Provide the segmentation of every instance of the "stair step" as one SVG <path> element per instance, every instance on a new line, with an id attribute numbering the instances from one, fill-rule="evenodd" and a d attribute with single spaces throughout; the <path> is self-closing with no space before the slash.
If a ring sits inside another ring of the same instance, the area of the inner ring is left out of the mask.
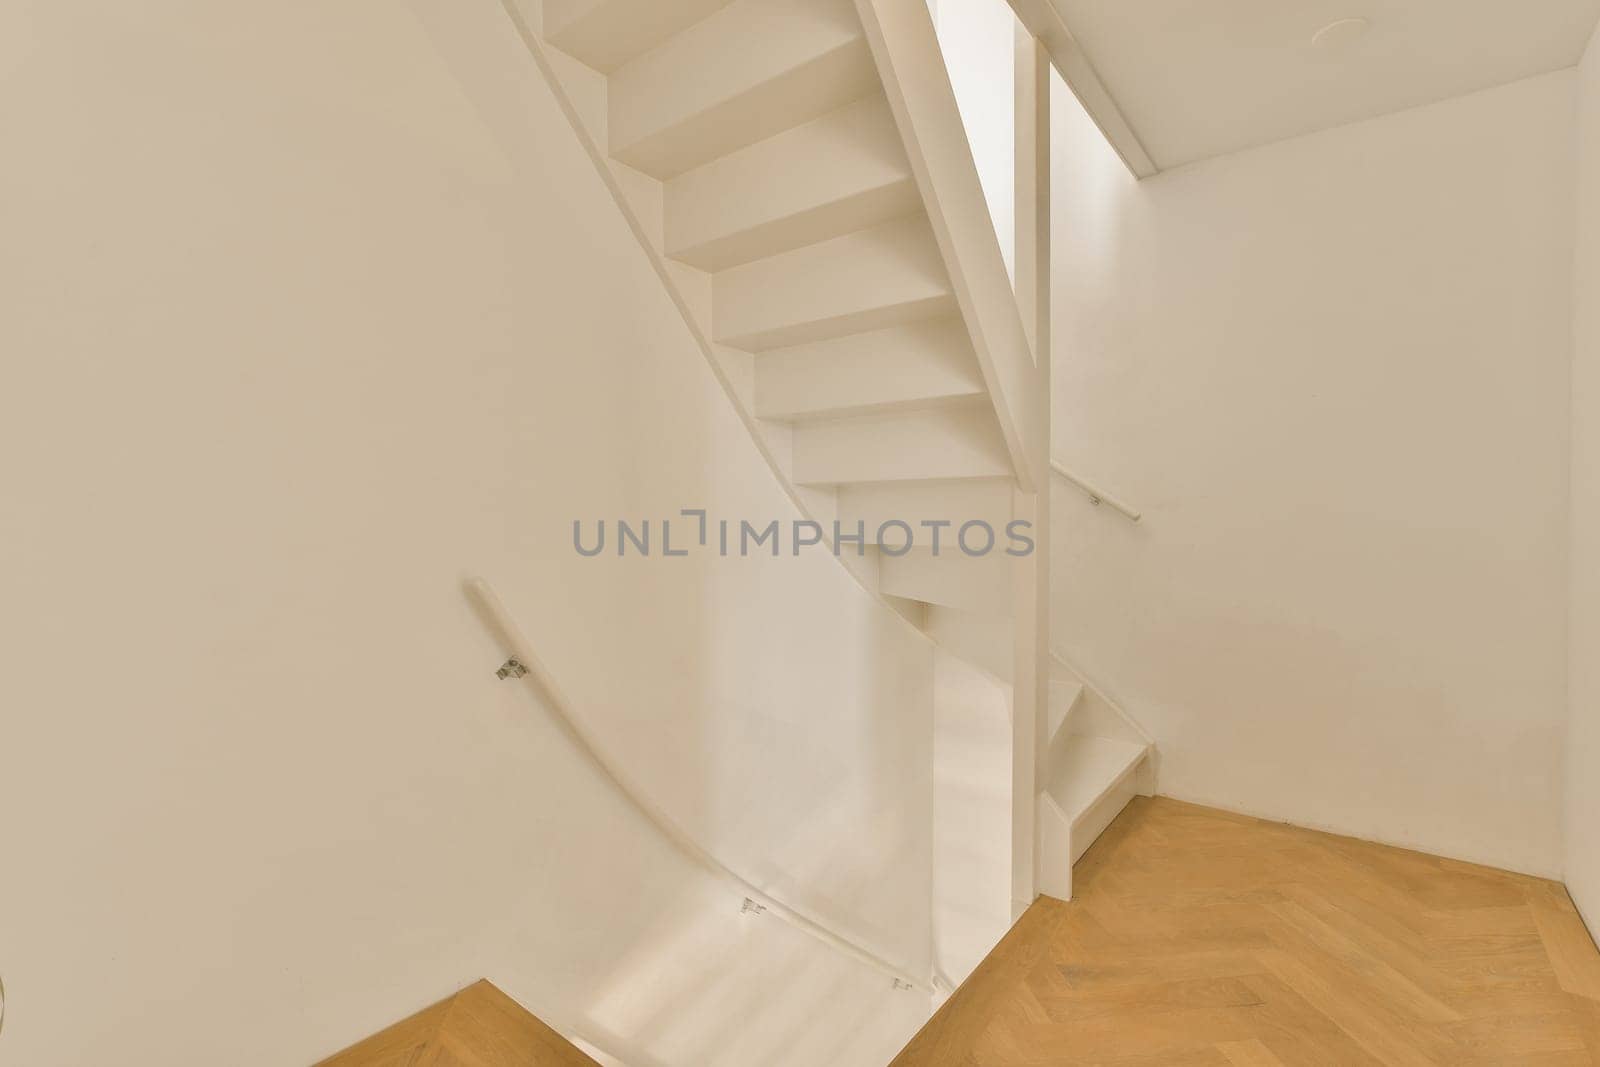
<path id="1" fill-rule="evenodd" d="M 802 419 L 939 406 L 973 400 L 984 395 L 986 389 L 964 326 L 959 319 L 932 319 L 766 352 L 757 359 L 755 377 L 755 404 L 758 417 L 777 419 Z"/>
<path id="2" fill-rule="evenodd" d="M 880 87 L 878 76 L 852 0 L 736 0 L 616 70 L 610 84 L 610 146 L 612 156 L 664 180 L 844 106 Z"/>
<path id="3" fill-rule="evenodd" d="M 632 59 L 654 48 L 728 4 L 730 0 L 544 0 L 543 35 L 546 41 L 596 70 L 610 72 Z"/>
<path id="4" fill-rule="evenodd" d="M 952 289 L 926 216 L 918 215 L 837 237 L 718 273 L 713 282 L 716 339 L 721 343 L 756 351 L 814 342 L 933 317 L 949 317 L 957 311 Z"/>
<path id="5" fill-rule="evenodd" d="M 875 94 L 674 178 L 666 189 L 667 252 L 671 257 L 714 272 L 918 212 L 922 203 L 886 98 Z"/>
<path id="6" fill-rule="evenodd" d="M 879 587 L 881 592 L 903 598 L 986 615 L 1005 615 L 1010 612 L 1012 599 L 1012 560 L 999 548 L 986 555 L 975 557 L 965 555 L 957 548 L 949 547 L 936 556 L 929 550 L 918 548 L 899 556 L 879 551 Z"/>
<path id="7" fill-rule="evenodd" d="M 919 545 L 928 542 L 935 529 L 923 526 L 927 522 L 949 522 L 951 526 L 939 529 L 941 544 L 954 544 L 961 525 L 971 521 L 985 521 L 1000 535 L 1012 517 L 1013 480 L 1007 478 L 919 482 L 882 483 L 839 486 L 836 497 L 837 517 L 843 529 L 853 531 L 858 523 L 865 529 L 867 544 L 879 544 L 878 535 L 886 522 L 903 521 L 916 531 Z M 883 537 L 897 546 L 904 536 L 891 528 Z"/>
<path id="8" fill-rule="evenodd" d="M 821 485 L 1009 477 L 1013 475 L 1005 446 L 991 411 L 983 404 L 902 414 L 860 416 L 852 418 L 796 424 L 793 435 L 792 478 L 799 485 Z"/>
<path id="9" fill-rule="evenodd" d="M 1149 745 L 1139 743 L 1085 735 L 1070 735 L 1066 744 L 1061 747 L 1050 769 L 1047 790 L 1055 802 L 1075 826 L 1102 799 L 1131 777 L 1148 752 Z"/>

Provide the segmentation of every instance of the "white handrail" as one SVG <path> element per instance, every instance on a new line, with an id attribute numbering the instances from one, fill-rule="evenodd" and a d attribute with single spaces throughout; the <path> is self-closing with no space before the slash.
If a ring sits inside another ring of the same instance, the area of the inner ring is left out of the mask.
<path id="1" fill-rule="evenodd" d="M 707 852 L 663 810 L 629 784 L 618 767 L 608 760 L 571 710 L 571 706 L 492 588 L 482 578 L 472 578 L 465 583 L 469 592 L 485 612 L 515 663 L 523 667 L 543 692 L 564 728 L 592 763 L 638 811 L 687 856 L 719 878 L 733 885 L 757 911 L 766 911 L 838 951 L 893 978 L 901 988 L 929 990 L 934 985 L 930 979 L 913 976 L 806 915 L 760 891 Z"/>
<path id="2" fill-rule="evenodd" d="M 1117 498 L 1101 490 L 1086 480 L 1074 474 L 1057 461 L 1051 461 L 1052 470 L 1087 494 L 1091 503 L 1097 506 L 1103 502 L 1124 515 L 1136 524 L 1142 520 L 1142 513 L 1135 510 Z"/>

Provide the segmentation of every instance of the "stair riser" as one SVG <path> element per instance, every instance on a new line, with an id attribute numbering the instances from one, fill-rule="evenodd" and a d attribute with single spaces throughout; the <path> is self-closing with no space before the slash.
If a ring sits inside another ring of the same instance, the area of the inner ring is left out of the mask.
<path id="1" fill-rule="evenodd" d="M 840 108 L 879 89 L 878 75 L 854 8 L 848 0 L 736 0 L 714 15 L 617 70 L 612 78 L 610 106 L 611 155 L 660 179 L 670 178 Z"/>
<path id="2" fill-rule="evenodd" d="M 920 212 L 921 201 L 893 119 L 883 96 L 876 94 L 682 175 L 668 183 L 668 254 L 703 269 L 718 271 Z"/>
<path id="3" fill-rule="evenodd" d="M 717 339 L 722 343 L 758 351 L 821 341 L 956 314 L 955 300 L 927 219 L 918 217 L 879 226 L 725 271 L 713 276 Z"/>
<path id="4" fill-rule="evenodd" d="M 551 44 L 596 70 L 609 72 L 666 41 L 675 34 L 708 17 L 728 4 L 730 0 L 544 0 L 543 33 Z"/>
<path id="5" fill-rule="evenodd" d="M 955 299 L 947 294 L 852 310 L 818 309 L 796 317 L 793 321 L 752 328 L 730 327 L 718 336 L 718 342 L 756 352 L 832 339 L 950 315 L 956 310 Z"/>
<path id="6" fill-rule="evenodd" d="M 798 420 L 834 417 L 860 413 L 929 408 L 974 401 L 985 394 L 981 376 L 959 322 L 932 321 L 815 344 L 768 351 L 758 357 L 756 375 L 757 412 L 761 417 Z"/>
<path id="7" fill-rule="evenodd" d="M 838 420 L 834 422 L 796 424 L 793 441 L 793 477 L 802 484 L 825 485 L 1009 477 L 1011 473 L 1003 444 L 988 412 L 967 409 L 907 415 Z"/>
<path id="8" fill-rule="evenodd" d="M 1138 793 L 1138 775 L 1136 771 L 1126 777 L 1074 822 L 1071 835 L 1072 843 L 1071 860 L 1076 863 Z"/>
<path id="9" fill-rule="evenodd" d="M 896 181 L 769 221 L 757 223 L 739 232 L 700 243 L 681 242 L 674 248 L 669 230 L 669 255 L 704 270 L 720 271 L 792 250 L 814 242 L 841 236 L 920 211 L 920 201 L 914 184 L 909 181 Z"/>
<path id="10" fill-rule="evenodd" d="M 632 132 L 613 103 L 611 118 L 614 156 L 663 181 L 848 103 L 876 87 L 876 76 L 864 45 L 851 45 L 827 54 L 741 94 L 711 104 L 673 124 L 617 145 L 617 135 Z"/>

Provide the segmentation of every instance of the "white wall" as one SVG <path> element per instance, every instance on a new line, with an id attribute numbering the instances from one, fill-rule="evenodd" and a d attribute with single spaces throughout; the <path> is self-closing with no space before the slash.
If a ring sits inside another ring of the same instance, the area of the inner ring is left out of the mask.
<path id="1" fill-rule="evenodd" d="M 682 918 L 707 891 L 585 768 L 528 692 L 492 679 L 501 654 L 460 593 L 465 574 L 490 576 L 606 747 L 710 849 L 772 892 L 827 918 L 911 969 L 928 966 L 932 647 L 825 558 L 579 560 L 570 546 L 572 519 L 657 516 L 693 506 L 751 519 L 794 517 L 496 4 L 153 1 L 138 5 L 25 0 L 0 10 L 6 164 L 0 168 L 0 543 L 0 811 L 7 812 L 0 883 L 0 965 L 11 997 L 0 1059 L 32 1065 L 304 1064 L 486 973 L 550 1018 L 622 1040 L 629 1062 L 707 1064 L 659 1015 L 704 1010 L 659 988 L 702 963 Z M 709 1018 L 731 1044 L 762 998 L 741 987 Z M 788 1020 L 782 1057 L 745 1049 L 744 1062 L 804 1062 Z M 759 941 L 730 901 L 722 942 Z"/>
<path id="2" fill-rule="evenodd" d="M 936 655 L 934 766 L 933 895 L 934 956 L 941 975 L 953 989 L 971 974 L 1011 926 L 1011 780 L 1012 776 L 1011 687 L 943 645 Z"/>
<path id="3" fill-rule="evenodd" d="M 1568 747 L 1566 811 L 1566 879 L 1570 891 L 1593 930 L 1600 931 L 1600 34 L 1598 30 L 1579 73 L 1578 236 L 1575 281 L 1575 349 L 1572 386 L 1572 605 L 1570 643 L 1571 734 Z"/>
<path id="4" fill-rule="evenodd" d="M 1567 71 L 1180 169 L 1136 185 L 1062 92 L 1057 94 L 1055 456 L 1146 512 L 1138 528 L 1057 482 L 1055 629 L 1060 648 L 1157 736 L 1161 791 L 1183 798 L 1550 876 L 1562 871 L 1560 780 L 1565 711 L 1568 373 L 1572 303 L 1573 73 Z"/>

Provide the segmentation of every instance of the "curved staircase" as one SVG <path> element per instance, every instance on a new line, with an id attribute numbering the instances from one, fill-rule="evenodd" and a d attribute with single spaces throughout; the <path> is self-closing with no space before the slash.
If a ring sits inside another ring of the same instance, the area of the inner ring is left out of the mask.
<path id="1" fill-rule="evenodd" d="M 955 179 L 935 173 L 913 134 L 914 108 L 939 112 L 952 131 L 961 129 L 953 97 L 915 102 L 879 74 L 890 48 L 875 48 L 854 0 L 546 0 L 541 13 L 523 4 L 530 43 L 555 76 L 577 123 L 650 254 L 772 463 L 806 512 L 831 534 L 865 532 L 861 545 L 849 540 L 840 555 L 873 591 L 915 601 L 915 576 L 878 583 L 879 566 L 890 566 L 877 537 L 883 519 L 1010 522 L 1014 486 L 1029 483 L 1021 437 L 1040 405 L 1004 395 L 1005 382 L 1033 360 L 970 158 Z M 924 25 L 923 60 L 939 59 L 926 9 L 913 4 Z M 950 225 L 947 213 L 979 213 L 985 228 Z M 963 201 L 928 210 L 930 194 Z"/>
<path id="2" fill-rule="evenodd" d="M 1014 705 L 1000 741 L 1013 751 L 1010 780 L 987 783 L 989 808 L 1008 818 L 1012 892 L 998 903 L 999 925 L 982 937 L 991 945 L 1038 890 L 1068 897 L 1071 863 L 1136 790 L 1149 790 L 1149 742 L 1109 701 L 1048 655 L 1048 553 L 1008 556 L 1007 526 L 1026 519 L 1037 547 L 1048 548 L 1048 360 L 1035 360 L 1034 345 L 1048 351 L 1048 316 L 1036 294 L 1048 292 L 1048 222 L 1019 222 L 1015 290 L 993 227 L 925 0 L 502 0 L 665 286 L 775 473 L 807 516 L 863 586 L 944 647 L 995 677 Z M 1048 141 L 1048 69 L 1035 49 L 1036 137 Z M 983 533 L 962 541 L 964 524 L 987 524 L 998 544 L 975 557 Z M 1034 144 L 1035 190 L 1048 189 L 1048 148 Z"/>

